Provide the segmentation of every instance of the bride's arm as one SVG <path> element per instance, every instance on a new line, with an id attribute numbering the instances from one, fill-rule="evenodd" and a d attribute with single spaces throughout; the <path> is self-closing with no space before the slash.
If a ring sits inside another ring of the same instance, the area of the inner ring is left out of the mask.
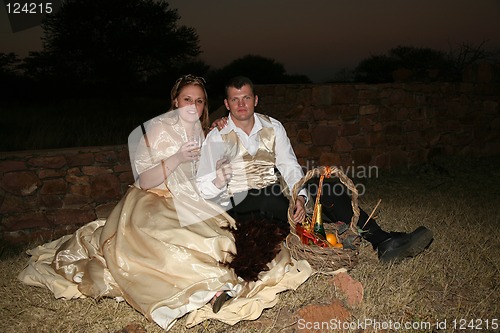
<path id="1" fill-rule="evenodd" d="M 156 187 L 161 184 L 165 182 L 168 176 L 179 166 L 180 162 L 176 153 L 168 158 L 160 161 L 161 163 L 139 174 L 139 184 L 141 188 L 147 190 Z"/>
<path id="2" fill-rule="evenodd" d="M 176 153 L 165 159 L 162 159 L 160 163 L 149 169 L 139 174 L 139 186 L 143 189 L 148 189 L 156 187 L 165 182 L 167 178 L 180 164 L 193 161 L 199 159 L 199 152 L 194 151 L 192 150 L 198 146 L 195 142 L 187 142 L 182 145 Z"/>

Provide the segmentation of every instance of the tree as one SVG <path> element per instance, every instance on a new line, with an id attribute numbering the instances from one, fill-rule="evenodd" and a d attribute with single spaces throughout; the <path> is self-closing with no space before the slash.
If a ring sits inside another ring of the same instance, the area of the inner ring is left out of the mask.
<path id="1" fill-rule="evenodd" d="M 453 68 L 453 62 L 443 52 L 427 48 L 420 48 L 399 46 L 389 51 L 389 56 L 395 59 L 399 68 L 407 69 L 411 71 L 414 79 L 421 80 L 425 80 L 429 78 L 429 71 L 438 71 L 439 73 L 434 75 L 442 77 L 449 77 Z"/>
<path id="2" fill-rule="evenodd" d="M 1 77 L 11 75 L 17 75 L 18 71 L 17 67 L 20 62 L 20 60 L 17 54 L 11 52 L 9 53 L 0 53 L 0 75 Z"/>
<path id="3" fill-rule="evenodd" d="M 400 75 L 399 79 L 414 81 L 434 81 L 439 80 L 454 81 L 461 80 L 463 70 L 468 66 L 495 56 L 496 53 L 484 50 L 485 41 L 476 46 L 468 43 L 461 44 L 458 50 L 452 50 L 447 54 L 441 51 L 435 50 L 428 48 L 421 48 L 404 46 L 400 46 L 390 49 L 386 55 L 375 55 L 361 61 L 354 71 L 356 81 L 372 83 L 394 82 L 397 70 L 405 75 Z"/>
<path id="4" fill-rule="evenodd" d="M 267 58 L 262 56 L 250 54 L 232 61 L 227 65 L 220 69 L 215 70 L 210 73 L 209 78 L 210 86 L 217 89 L 210 89 L 209 94 L 216 100 L 221 100 L 224 94 L 223 87 L 229 78 L 239 75 L 247 76 L 256 84 L 276 84 L 299 83 L 311 83 L 310 79 L 304 75 L 287 75 L 284 65 L 271 58 Z"/>
<path id="5" fill-rule="evenodd" d="M 21 98 L 25 98 L 27 93 L 31 91 L 31 87 L 25 78 L 23 77 L 20 69 L 21 61 L 17 54 L 11 52 L 9 53 L 0 53 L 0 100 L 15 100 Z"/>
<path id="6" fill-rule="evenodd" d="M 201 60 L 195 58 L 195 60 L 183 62 L 171 70 L 160 72 L 149 77 L 147 81 L 143 86 L 143 95 L 158 97 L 162 97 L 169 96 L 168 88 L 173 86 L 177 78 L 186 74 L 192 74 L 197 76 L 206 77 L 211 67 Z M 210 86 L 210 81 L 206 83 Z"/>
<path id="7" fill-rule="evenodd" d="M 311 83 L 310 79 L 306 76 L 302 75 L 287 75 L 284 65 L 271 58 L 267 58 L 262 56 L 250 54 L 234 60 L 222 68 L 210 72 L 209 77 L 209 83 L 208 90 L 211 101 L 216 101 L 212 103 L 218 105 L 225 96 L 224 86 L 229 78 L 239 75 L 248 76 L 254 84 L 275 84 L 298 83 Z"/>
<path id="8" fill-rule="evenodd" d="M 355 71 L 356 81 L 362 81 L 371 83 L 394 82 L 396 71 L 405 73 L 400 79 L 415 81 L 427 81 L 441 79 L 450 79 L 453 69 L 453 62 L 443 52 L 427 48 L 422 48 L 407 46 L 399 46 L 389 50 L 387 55 L 383 55 L 373 56 L 360 62 Z"/>
<path id="9" fill-rule="evenodd" d="M 470 43 L 462 43 L 458 48 L 454 50 L 452 49 L 449 51 L 450 57 L 453 61 L 456 70 L 461 73 L 466 67 L 476 63 L 482 60 L 487 59 L 495 55 L 493 51 L 487 51 L 483 48 L 487 41 L 482 41 L 479 45 L 475 45 Z"/>
<path id="10" fill-rule="evenodd" d="M 200 54 L 199 37 L 194 29 L 184 26 L 176 26 L 180 17 L 175 9 L 171 9 L 165 0 L 66 0 L 57 13 L 47 16 L 42 25 L 44 32 L 44 51 L 32 54 L 27 60 L 26 65 L 29 73 L 45 76 L 49 73 L 53 78 L 68 83 L 120 89 L 145 81 L 152 76 L 164 72 L 168 72 L 179 64 L 191 60 Z M 42 71 L 33 69 L 33 64 L 42 65 L 49 70 Z"/>
<path id="11" fill-rule="evenodd" d="M 218 78 L 222 78 L 224 81 L 234 76 L 239 75 L 248 76 L 256 84 L 269 84 L 292 83 L 308 83 L 311 81 L 306 76 L 298 75 L 287 75 L 284 65 L 271 58 L 267 58 L 262 56 L 250 54 L 232 61 L 232 62 L 221 69 L 214 72 L 214 76 Z"/>
<path id="12" fill-rule="evenodd" d="M 355 80 L 359 82 L 376 83 L 391 82 L 393 81 L 392 76 L 393 71 L 396 70 L 398 65 L 397 62 L 394 58 L 384 55 L 374 55 L 369 58 L 362 60 L 354 70 Z"/>
<path id="13" fill-rule="evenodd" d="M 443 52 L 427 48 L 420 48 L 404 46 L 399 46 L 389 50 L 387 55 L 377 55 L 361 61 L 355 70 L 355 75 L 356 81 L 360 81 L 374 83 L 393 82 L 395 73 L 397 70 L 405 72 L 404 79 L 414 81 L 425 81 L 441 79 L 448 79 L 452 76 L 453 68 L 453 61 Z"/>
<path id="14" fill-rule="evenodd" d="M 285 76 L 286 71 L 283 65 L 277 62 L 273 59 L 255 55 L 247 55 L 233 61 L 218 71 L 218 76 L 223 77 L 224 82 L 231 77 L 238 75 L 249 76 L 255 84 L 268 83 L 280 83 Z"/>

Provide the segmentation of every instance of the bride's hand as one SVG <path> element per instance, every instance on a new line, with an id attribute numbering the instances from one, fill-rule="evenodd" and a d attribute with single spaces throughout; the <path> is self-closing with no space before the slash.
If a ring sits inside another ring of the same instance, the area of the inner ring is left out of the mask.
<path id="1" fill-rule="evenodd" d="M 198 144 L 195 142 L 185 142 L 179 149 L 176 154 L 178 158 L 180 163 L 184 163 L 189 162 L 196 161 L 198 160 L 200 156 L 200 152 Z"/>

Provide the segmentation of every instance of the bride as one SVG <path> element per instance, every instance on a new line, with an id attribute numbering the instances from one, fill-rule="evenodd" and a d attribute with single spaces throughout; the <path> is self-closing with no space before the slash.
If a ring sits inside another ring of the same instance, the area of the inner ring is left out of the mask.
<path id="1" fill-rule="evenodd" d="M 179 318 L 187 314 L 186 326 L 191 327 L 209 318 L 214 318 L 232 325 L 241 320 L 257 319 L 264 309 L 276 304 L 278 293 L 288 289 L 295 289 L 311 275 L 311 269 L 307 262 L 294 260 L 283 244 L 277 255 L 259 275 L 257 281 L 247 281 L 236 275 L 230 264 L 236 253 L 235 239 L 231 231 L 236 225 L 232 217 L 216 205 L 200 197 L 193 182 L 201 142 L 208 124 L 207 96 L 203 78 L 187 75 L 178 79 L 171 91 L 171 109 L 141 126 L 129 136 L 130 159 L 136 180 L 107 218 L 90 222 L 71 234 L 28 251 L 31 257 L 26 267 L 19 275 L 20 280 L 28 285 L 48 287 L 56 298 L 70 299 L 84 297 L 112 297 L 126 302 L 165 329 L 170 329 Z M 222 306 L 226 298 L 231 299 Z"/>

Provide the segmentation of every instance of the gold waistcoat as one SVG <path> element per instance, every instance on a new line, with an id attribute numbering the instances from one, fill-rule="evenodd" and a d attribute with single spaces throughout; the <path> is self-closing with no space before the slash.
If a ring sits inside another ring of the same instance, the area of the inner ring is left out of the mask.
<path id="1" fill-rule="evenodd" d="M 246 191 L 250 189 L 260 189 L 273 184 L 277 183 L 278 179 L 274 171 L 275 163 L 275 133 L 273 127 L 263 127 L 260 131 L 258 136 L 259 140 L 259 146 L 255 155 L 251 155 L 242 144 L 236 133 L 232 131 L 221 136 L 226 145 L 226 156 L 231 160 L 232 166 L 232 178 L 228 185 L 230 194 Z M 270 118 L 264 115 L 257 114 L 261 121 L 265 123 L 271 124 Z"/>

